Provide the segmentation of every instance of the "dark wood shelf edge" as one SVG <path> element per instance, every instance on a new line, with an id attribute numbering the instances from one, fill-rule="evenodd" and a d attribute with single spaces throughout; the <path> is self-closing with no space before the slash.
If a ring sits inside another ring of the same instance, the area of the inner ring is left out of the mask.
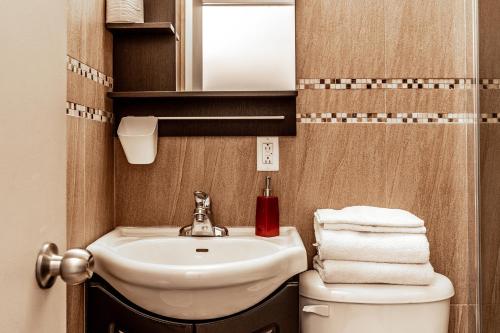
<path id="1" fill-rule="evenodd" d="M 117 32 L 121 33 L 130 32 L 162 32 L 167 33 L 172 35 L 176 35 L 175 29 L 174 25 L 170 22 L 147 22 L 143 23 L 107 23 L 106 28 L 112 32 Z"/>
<path id="2" fill-rule="evenodd" d="M 147 91 L 129 92 L 113 92 L 108 94 L 113 98 L 113 108 L 115 119 L 115 133 L 122 118 L 128 116 L 144 117 L 148 116 L 167 117 L 158 123 L 158 136 L 296 136 L 296 103 L 297 91 L 219 91 L 203 92 Z M 254 116 L 279 116 L 281 119 L 183 119 L 172 120 L 168 117 L 218 117 Z"/>
<path id="3" fill-rule="evenodd" d="M 295 90 L 291 90 L 289 91 L 198 91 L 142 91 L 111 92 L 109 92 L 107 97 L 114 99 L 139 99 L 148 98 L 146 99 L 155 98 L 215 98 L 247 98 L 292 97 L 296 97 L 299 93 Z"/>

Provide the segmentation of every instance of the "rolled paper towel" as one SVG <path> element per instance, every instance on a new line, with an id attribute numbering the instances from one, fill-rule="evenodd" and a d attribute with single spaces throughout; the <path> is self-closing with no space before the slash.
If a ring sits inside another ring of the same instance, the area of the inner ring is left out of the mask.
<path id="1" fill-rule="evenodd" d="M 434 269 L 430 263 L 418 264 L 405 264 L 383 263 L 330 260 L 321 261 L 317 255 L 313 261 L 313 266 L 318 272 L 322 280 L 326 283 L 379 283 L 409 285 L 427 285 L 431 284 L 434 278 Z"/>
<path id="2" fill-rule="evenodd" d="M 143 0 L 106 0 L 106 23 L 144 23 L 144 7 Z"/>
<path id="3" fill-rule="evenodd" d="M 315 233 L 319 258 L 322 260 L 341 260 L 374 262 L 420 264 L 428 262 L 430 253 L 428 240 L 425 234 L 376 233 L 349 231 L 343 231 L 325 230 L 316 223 L 314 223 Z"/>
<path id="4" fill-rule="evenodd" d="M 389 227 L 398 227 L 407 228 L 424 226 L 424 221 L 411 213 L 404 210 L 364 206 L 353 206 L 351 207 L 347 207 L 340 210 L 330 209 L 318 209 L 315 213 L 315 217 L 321 225 L 334 224 L 353 224 L 366 226 Z"/>

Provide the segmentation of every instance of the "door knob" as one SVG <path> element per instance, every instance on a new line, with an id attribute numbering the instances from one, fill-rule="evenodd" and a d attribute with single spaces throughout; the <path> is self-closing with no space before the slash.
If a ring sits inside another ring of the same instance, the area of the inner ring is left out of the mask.
<path id="1" fill-rule="evenodd" d="M 41 248 L 38 255 L 36 265 L 36 279 L 40 288 L 45 289 L 52 287 L 58 275 L 61 279 L 70 285 L 75 285 L 80 284 L 92 277 L 94 262 L 92 254 L 88 251 L 84 249 L 71 249 L 65 252 L 62 256 L 58 254 L 58 247 L 53 243 L 44 243 Z"/>

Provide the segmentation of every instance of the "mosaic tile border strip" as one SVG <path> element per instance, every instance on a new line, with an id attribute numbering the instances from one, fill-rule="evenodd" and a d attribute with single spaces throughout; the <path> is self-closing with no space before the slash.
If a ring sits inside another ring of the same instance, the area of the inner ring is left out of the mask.
<path id="1" fill-rule="evenodd" d="M 485 90 L 500 90 L 500 79 L 480 79 L 480 89 Z"/>
<path id="2" fill-rule="evenodd" d="M 113 123 L 113 113 L 89 107 L 71 102 L 67 102 L 66 111 L 66 115 L 74 117 L 78 117 L 106 123 Z"/>
<path id="3" fill-rule="evenodd" d="M 97 83 L 103 85 L 112 89 L 113 85 L 113 78 L 81 62 L 80 61 L 69 56 L 67 56 L 67 70 L 71 71 L 79 75 L 96 82 Z"/>
<path id="4" fill-rule="evenodd" d="M 427 123 L 438 124 L 462 124 L 473 123 L 477 120 L 475 114 L 467 113 L 381 113 L 312 113 L 310 114 L 296 114 L 296 121 L 299 123 L 374 123 L 397 124 L 423 124 Z"/>
<path id="5" fill-rule="evenodd" d="M 378 78 L 337 78 L 329 79 L 318 78 L 314 79 L 298 79 L 296 86 L 297 90 L 359 90 L 382 89 L 429 89 L 433 90 L 437 89 L 442 90 L 468 90 L 472 89 L 476 81 L 475 79 L 467 78 L 443 79 L 427 79 L 405 78 L 382 79 Z M 479 80 L 480 89 L 485 90 L 500 90 L 500 79 L 488 79 L 484 78 Z"/>
<path id="6" fill-rule="evenodd" d="M 481 123 L 500 123 L 500 113 L 493 113 L 491 114 L 481 114 Z"/>
<path id="7" fill-rule="evenodd" d="M 380 79 L 382 78 L 333 78 L 329 79 L 325 78 L 317 78 L 315 79 L 298 79 L 297 84 L 297 90 L 352 90 L 385 89 L 431 89 L 454 90 L 466 90 L 471 89 L 474 83 L 473 79 L 464 78 L 446 79 L 428 79 L 406 78 Z"/>

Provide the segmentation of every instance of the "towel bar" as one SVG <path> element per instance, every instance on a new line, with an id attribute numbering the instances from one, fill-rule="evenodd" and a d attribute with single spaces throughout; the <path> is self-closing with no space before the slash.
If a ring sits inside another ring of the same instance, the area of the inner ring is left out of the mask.
<path id="1" fill-rule="evenodd" d="M 157 117 L 158 120 L 284 120 L 286 116 L 188 116 L 184 117 L 180 116 L 174 116 L 170 117 Z"/>

